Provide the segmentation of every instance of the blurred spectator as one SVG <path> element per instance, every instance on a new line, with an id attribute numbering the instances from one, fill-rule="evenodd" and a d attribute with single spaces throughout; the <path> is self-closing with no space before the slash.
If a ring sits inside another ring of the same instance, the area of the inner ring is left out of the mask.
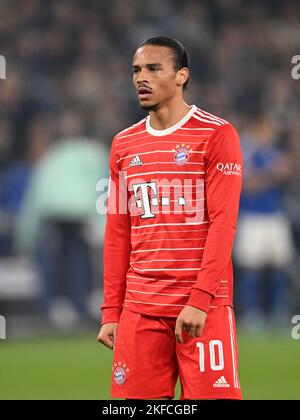
<path id="1" fill-rule="evenodd" d="M 278 138 L 278 126 L 276 120 L 265 114 L 260 114 L 250 123 L 248 132 L 243 134 L 242 139 L 245 165 L 244 186 L 241 201 L 241 210 L 238 231 L 235 246 L 235 258 L 242 270 L 239 285 L 239 303 L 242 313 L 243 325 L 247 330 L 255 332 L 265 326 L 264 292 L 267 288 L 267 299 L 270 323 L 277 329 L 288 325 L 288 296 L 289 284 L 286 271 L 292 260 L 293 248 L 289 222 L 284 212 L 282 187 L 284 183 L 291 176 L 289 159 L 280 150 L 275 143 Z M 269 287 L 265 288 L 265 269 L 269 269 Z"/>
<path id="2" fill-rule="evenodd" d="M 87 297 L 90 286 L 92 273 L 89 241 L 86 235 L 87 228 L 92 225 L 99 238 L 103 238 L 104 220 L 96 212 L 96 184 L 99 179 L 108 177 L 107 166 L 108 155 L 107 148 L 98 144 L 94 140 L 82 137 L 83 128 L 81 115 L 77 112 L 69 109 L 64 112 L 60 119 L 60 125 L 62 138 L 54 143 L 40 160 L 33 171 L 19 215 L 16 236 L 16 244 L 19 252 L 28 253 L 35 255 L 43 286 L 43 292 L 41 298 L 41 306 L 44 313 L 56 322 L 64 322 L 56 318 L 58 314 L 54 303 L 58 296 L 63 294 L 71 298 L 72 306 L 74 313 L 74 323 L 79 317 L 83 319 L 88 316 L 87 303 Z"/>

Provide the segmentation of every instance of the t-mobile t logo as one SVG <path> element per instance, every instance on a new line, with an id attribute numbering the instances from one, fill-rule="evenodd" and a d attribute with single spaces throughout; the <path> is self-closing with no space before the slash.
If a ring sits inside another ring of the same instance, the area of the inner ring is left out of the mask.
<path id="1" fill-rule="evenodd" d="M 135 184 L 132 186 L 133 188 L 134 195 L 136 199 L 136 204 L 138 208 L 142 208 L 144 209 L 144 213 L 139 216 L 143 219 L 156 217 L 154 216 L 156 215 L 151 212 L 150 199 L 149 201 L 148 187 L 152 190 L 155 197 L 152 197 L 152 205 L 154 206 L 158 206 L 157 190 L 157 186 L 155 182 L 148 182 L 150 183 L 145 183 Z M 141 191 L 141 199 L 138 198 L 138 192 L 139 188 Z"/>

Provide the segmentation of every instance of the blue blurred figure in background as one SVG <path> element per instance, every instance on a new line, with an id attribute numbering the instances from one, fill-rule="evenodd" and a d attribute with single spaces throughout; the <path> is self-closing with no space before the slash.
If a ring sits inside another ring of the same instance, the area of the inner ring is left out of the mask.
<path id="1" fill-rule="evenodd" d="M 289 221 L 285 213 L 283 188 L 290 175 L 289 160 L 287 156 L 277 145 L 278 137 L 278 127 L 276 121 L 270 116 L 266 114 L 259 114 L 249 125 L 250 129 L 241 136 L 245 163 L 244 186 L 241 201 L 241 213 L 235 249 L 235 258 L 241 270 L 238 292 L 242 325 L 249 332 L 263 332 L 267 318 L 270 327 L 278 330 L 288 326 L 289 283 L 287 275 L 287 270 L 293 256 L 293 244 L 290 229 Z M 267 311 L 268 318 L 264 316 Z M 263 304 L 267 301 L 267 307 Z"/>

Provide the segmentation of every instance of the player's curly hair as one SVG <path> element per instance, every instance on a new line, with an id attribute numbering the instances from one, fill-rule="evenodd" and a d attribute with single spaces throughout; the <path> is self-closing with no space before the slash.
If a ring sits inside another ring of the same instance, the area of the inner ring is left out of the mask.
<path id="1" fill-rule="evenodd" d="M 153 37 L 148 39 L 140 44 L 138 48 L 148 45 L 163 46 L 168 48 L 172 50 L 174 61 L 174 67 L 176 72 L 184 67 L 189 68 L 189 61 L 187 52 L 183 44 L 174 38 L 166 36 L 159 36 L 157 37 Z M 183 84 L 183 89 L 186 89 L 189 79 Z"/>

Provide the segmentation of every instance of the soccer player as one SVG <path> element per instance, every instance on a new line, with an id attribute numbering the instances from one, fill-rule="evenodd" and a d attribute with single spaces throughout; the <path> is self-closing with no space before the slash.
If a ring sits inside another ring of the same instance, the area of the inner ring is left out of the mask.
<path id="1" fill-rule="evenodd" d="M 133 80 L 140 106 L 150 113 L 147 117 L 116 135 L 112 141 L 110 163 L 110 180 L 104 250 L 104 302 L 102 306 L 102 322 L 97 341 L 114 350 L 111 387 L 111 396 L 115 398 L 138 399 L 174 399 L 174 388 L 179 375 L 182 389 L 181 399 L 242 399 L 238 373 L 236 332 L 233 308 L 233 275 L 231 255 L 237 220 L 242 180 L 242 156 L 238 134 L 229 122 L 184 101 L 183 93 L 189 78 L 187 51 L 179 41 L 168 37 L 156 37 L 146 41 L 137 48 L 133 60 Z"/>

